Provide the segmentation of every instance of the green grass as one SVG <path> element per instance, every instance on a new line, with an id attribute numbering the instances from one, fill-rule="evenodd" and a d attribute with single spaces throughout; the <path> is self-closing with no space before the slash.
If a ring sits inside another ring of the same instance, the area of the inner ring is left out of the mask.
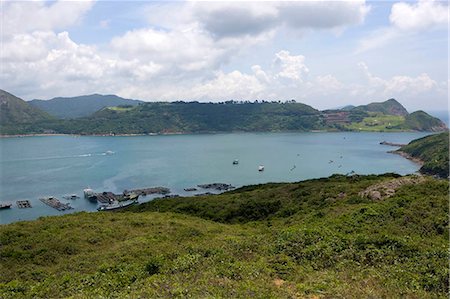
<path id="1" fill-rule="evenodd" d="M 136 108 L 133 106 L 114 106 L 112 107 L 107 107 L 107 109 L 114 111 L 123 112 L 128 111 L 130 111 Z"/>
<path id="2" fill-rule="evenodd" d="M 401 186 L 393 197 L 380 201 L 374 201 L 358 196 L 358 192 L 374 184 L 395 179 L 396 175 L 389 174 L 381 176 L 332 177 L 296 183 L 249 186 L 217 196 L 165 199 L 142 205 L 121 213 L 80 213 L 58 217 L 47 217 L 32 221 L 0 226 L 0 298 L 70 297 L 74 298 L 125 297 L 140 298 L 170 297 L 219 298 L 294 298 L 447 298 L 448 286 L 448 181 L 428 178 L 423 184 Z"/>
<path id="3" fill-rule="evenodd" d="M 372 116 L 366 117 L 360 122 L 355 122 L 345 126 L 348 129 L 356 131 L 374 131 L 372 132 L 381 131 L 400 131 L 400 129 L 396 129 L 395 127 L 399 126 L 404 123 L 405 119 L 403 116 L 386 115 L 379 113 L 368 113 Z"/>

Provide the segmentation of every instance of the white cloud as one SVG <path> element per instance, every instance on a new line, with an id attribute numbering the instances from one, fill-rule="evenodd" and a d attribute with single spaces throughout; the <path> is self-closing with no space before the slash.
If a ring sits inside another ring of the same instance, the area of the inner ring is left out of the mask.
<path id="1" fill-rule="evenodd" d="M 430 0 L 420 0 L 414 4 L 403 3 L 405 2 L 394 3 L 391 8 L 391 12 L 389 18 L 391 26 L 377 29 L 368 36 L 362 39 L 359 43 L 355 52 L 357 54 L 384 46 L 393 41 L 401 41 L 411 35 L 417 34 L 423 31 L 437 29 L 448 29 L 448 21 L 449 7 L 440 1 Z"/>
<path id="2" fill-rule="evenodd" d="M 421 0 L 415 4 L 410 4 L 402 2 L 400 3 L 396 3 L 392 6 L 391 13 L 389 18 L 391 23 L 396 27 L 402 30 L 413 30 L 415 31 L 432 28 L 439 26 L 447 27 L 448 23 L 448 6 L 439 1 L 429 0 Z"/>
<path id="3" fill-rule="evenodd" d="M 0 78 L 7 89 L 14 90 L 20 88 L 25 95 L 32 94 L 36 96 L 50 97 L 60 95 L 72 95 L 84 93 L 92 93 L 98 91 L 114 93 L 118 83 L 128 84 L 150 80 L 161 71 L 162 66 L 150 61 L 141 61 L 137 59 L 130 59 L 124 60 L 112 58 L 108 55 L 91 46 L 74 43 L 67 32 L 63 32 L 56 34 L 52 32 L 34 32 L 30 34 L 15 35 L 13 39 L 3 45 L 4 49 L 1 56 L 3 69 Z M 20 49 L 27 49 L 25 52 Z"/>
<path id="4" fill-rule="evenodd" d="M 2 1 L 2 35 L 6 36 L 18 33 L 23 33 L 35 31 L 43 31 L 65 29 L 69 26 L 78 23 L 85 13 L 90 10 L 94 3 L 92 0 L 86 0 L 82 1 L 58 1 L 50 3 L 42 1 Z"/>
<path id="5" fill-rule="evenodd" d="M 191 98 L 197 99 L 212 100 L 246 99 L 248 98 L 253 99 L 258 98 L 266 87 L 259 79 L 252 75 L 244 74 L 238 71 L 233 71 L 229 73 L 224 73 L 221 71 L 216 74 L 216 78 L 204 83 L 199 84 L 193 87 L 191 93 Z"/>
<path id="6" fill-rule="evenodd" d="M 328 74 L 328 75 L 321 76 L 317 76 L 316 79 L 316 83 L 325 94 L 327 94 L 335 92 L 343 89 L 344 88 L 344 84 L 337 79 L 337 78 L 332 75 Z"/>
<path id="7" fill-rule="evenodd" d="M 347 26 L 361 24 L 370 8 L 363 0 L 357 0 L 353 1 L 304 1 L 282 2 L 229 2 L 197 3 L 194 7 L 196 14 L 196 18 L 203 28 L 210 33 L 217 39 L 240 36 L 261 34 L 261 33 L 281 27 L 285 27 L 296 30 L 313 29 L 331 29 L 342 28 Z"/>
<path id="8" fill-rule="evenodd" d="M 303 82 L 305 76 L 309 73 L 309 69 L 306 66 L 304 62 L 305 61 L 305 57 L 301 55 L 290 55 L 289 51 L 283 50 L 275 54 L 276 58 L 274 60 L 274 65 L 281 69 L 276 76 L 277 77 L 288 79 L 299 82 Z"/>
<path id="9" fill-rule="evenodd" d="M 113 39 L 111 43 L 111 49 L 124 59 L 137 58 L 143 61 L 151 60 L 159 64 L 162 64 L 168 72 L 183 71 L 189 72 L 213 68 L 217 66 L 227 50 L 221 47 L 216 46 L 209 37 L 194 29 L 188 31 L 182 32 L 176 30 L 167 32 L 153 29 L 140 29 L 127 32 L 125 35 Z"/>
<path id="10" fill-rule="evenodd" d="M 421 74 L 416 77 L 412 77 L 403 75 L 396 75 L 389 79 L 383 79 L 372 74 L 364 62 L 360 62 L 359 66 L 363 73 L 368 83 L 364 92 L 362 92 L 366 97 L 370 96 L 399 97 L 397 96 L 407 97 L 416 96 L 434 89 L 437 89 L 438 85 L 437 82 L 430 78 L 428 74 L 424 73 Z M 361 86 L 361 91 L 366 87 Z"/>
<path id="11" fill-rule="evenodd" d="M 334 32 L 363 22 L 369 8 L 365 1 L 304 1 L 300 2 L 216 3 L 153 3 L 142 11 L 148 16 L 149 25 L 143 28 L 132 29 L 98 48 L 94 46 L 74 42 L 64 28 L 78 23 L 92 6 L 92 2 L 60 2 L 52 3 L 13 2 L 4 4 L 4 26 L 3 47 L 0 57 L 4 66 L 0 78 L 4 88 L 28 99 L 38 97 L 70 96 L 97 92 L 117 94 L 121 96 L 146 100 L 182 100 L 273 99 L 296 99 L 320 108 L 329 108 L 330 99 L 341 99 L 346 101 L 335 105 L 366 102 L 373 99 L 382 100 L 392 97 L 418 99 L 444 88 L 425 73 L 413 76 L 398 75 L 387 79 L 371 74 L 366 64 L 360 64 L 365 81 L 357 84 L 345 82 L 328 71 L 321 75 L 318 69 L 309 70 L 305 56 L 290 50 L 275 50 L 273 60 L 266 58 L 266 63 L 258 61 L 247 70 L 245 65 L 233 66 L 230 62 L 242 53 L 258 53 L 260 47 L 287 32 L 324 29 Z M 435 28 L 434 24 L 409 25 L 395 18 L 391 27 L 380 29 L 361 44 L 362 52 L 397 38 L 400 33 L 423 28 Z M 103 20 L 93 25 L 107 28 L 110 20 Z M 423 6 L 409 5 L 414 16 L 422 16 L 415 11 Z M 404 7 L 402 15 L 393 9 L 392 15 L 406 16 Z M 432 7 L 441 5 L 433 2 Z"/>

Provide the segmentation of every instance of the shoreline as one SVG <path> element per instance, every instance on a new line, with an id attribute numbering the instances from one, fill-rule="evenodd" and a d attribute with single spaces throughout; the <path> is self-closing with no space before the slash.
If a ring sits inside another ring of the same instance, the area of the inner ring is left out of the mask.
<path id="1" fill-rule="evenodd" d="M 429 133 L 431 134 L 436 132 L 404 130 L 406 131 L 348 131 L 344 130 L 340 131 L 336 130 L 311 130 L 309 131 L 226 131 L 196 132 L 177 132 L 155 133 L 140 133 L 118 134 L 86 134 L 64 133 L 47 133 L 25 134 L 20 134 L 4 135 L 0 134 L 0 138 L 12 138 L 35 137 L 67 136 L 82 137 L 82 136 L 99 137 L 122 137 L 145 136 L 159 136 L 182 135 L 190 135 L 213 134 L 222 134 L 245 133 L 340 133 L 344 132 L 351 133 L 409 133 L 418 132 Z M 394 146 L 400 146 L 399 144 Z M 384 144 L 387 145 L 392 145 L 390 144 Z"/>
<path id="2" fill-rule="evenodd" d="M 394 151 L 388 151 L 388 153 L 399 155 L 415 163 L 421 165 L 419 166 L 423 166 L 425 162 L 422 160 L 418 158 L 412 156 L 405 152 L 398 150 Z M 420 170 L 421 169 L 417 170 L 420 171 Z"/>

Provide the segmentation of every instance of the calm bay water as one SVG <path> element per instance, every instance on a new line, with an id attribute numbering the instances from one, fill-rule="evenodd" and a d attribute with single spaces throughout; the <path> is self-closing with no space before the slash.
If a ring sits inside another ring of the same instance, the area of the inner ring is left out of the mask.
<path id="1" fill-rule="evenodd" d="M 13 202 L 13 209 L 0 210 L 0 223 L 8 223 L 21 220 L 35 219 L 41 216 L 64 214 L 38 201 L 38 197 L 54 196 L 65 202 L 62 196 L 77 193 L 81 198 L 70 202 L 75 209 L 70 211 L 96 211 L 97 205 L 82 198 L 82 190 L 88 186 L 97 192 L 110 191 L 119 193 L 126 189 L 161 186 L 170 188 L 173 194 L 188 195 L 183 189 L 205 183 L 222 182 L 239 186 L 269 182 L 293 182 L 311 178 L 324 177 L 336 173 L 346 174 L 352 171 L 361 174 L 396 172 L 400 174 L 414 173 L 419 166 L 397 155 L 387 153 L 392 147 L 380 145 L 383 140 L 400 143 L 407 143 L 412 140 L 427 135 L 427 133 L 341 133 L 244 133 L 201 135 L 145 136 L 121 137 L 85 137 L 63 136 L 11 138 L 0 138 L 0 202 Z M 14 202 L 27 198 L 34 206 L 30 209 L 18 209 Z M 265 165 L 265 172 L 258 172 L 258 165 Z M 232 165 L 233 159 L 239 159 L 239 165 Z M 151 196 L 140 201 L 152 200 Z"/>

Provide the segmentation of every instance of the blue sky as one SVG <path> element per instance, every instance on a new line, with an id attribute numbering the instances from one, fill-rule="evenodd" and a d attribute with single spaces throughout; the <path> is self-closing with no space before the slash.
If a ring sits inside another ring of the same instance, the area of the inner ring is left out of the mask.
<path id="1" fill-rule="evenodd" d="M 74 96 L 93 93 L 112 94 L 149 101 L 195 100 L 204 101 L 275 99 L 294 99 L 322 109 L 396 98 L 409 110 L 446 110 L 448 106 L 448 2 L 427 0 L 401 2 L 358 1 L 230 2 L 211 1 L 207 2 L 175 1 L 166 2 L 78 1 L 22 2 L 2 1 L 1 66 L 1 88 L 28 100 L 35 98 L 47 99 L 59 96 Z"/>

